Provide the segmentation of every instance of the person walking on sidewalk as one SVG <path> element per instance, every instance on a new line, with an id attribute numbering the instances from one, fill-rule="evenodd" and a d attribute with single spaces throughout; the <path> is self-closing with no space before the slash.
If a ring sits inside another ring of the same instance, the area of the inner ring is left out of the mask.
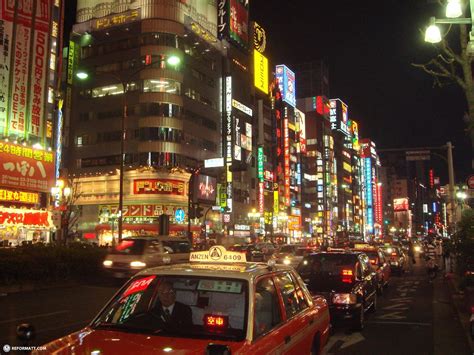
<path id="1" fill-rule="evenodd" d="M 437 270 L 437 266 L 435 261 L 436 259 L 436 248 L 434 244 L 433 243 L 428 243 L 426 253 L 427 271 L 430 278 L 430 283 L 435 277 L 436 279 Z"/>
<path id="2" fill-rule="evenodd" d="M 445 265 L 441 265 L 442 261 L 443 251 L 442 241 L 441 240 L 437 240 L 435 246 L 436 259 L 435 259 L 437 264 L 443 266 Z"/>

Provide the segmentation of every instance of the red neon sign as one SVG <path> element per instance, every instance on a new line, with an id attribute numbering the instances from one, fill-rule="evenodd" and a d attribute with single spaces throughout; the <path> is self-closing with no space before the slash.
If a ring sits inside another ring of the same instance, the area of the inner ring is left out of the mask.
<path id="1" fill-rule="evenodd" d="M 204 317 L 204 323 L 207 327 L 216 328 L 226 328 L 228 324 L 228 317 L 226 316 L 214 315 L 210 314 L 206 314 Z"/>
<path id="2" fill-rule="evenodd" d="M 285 201 L 285 205 L 288 206 L 290 205 L 290 163 L 289 140 L 289 135 L 288 118 L 284 118 L 283 122 L 284 142 L 284 181 Z"/>

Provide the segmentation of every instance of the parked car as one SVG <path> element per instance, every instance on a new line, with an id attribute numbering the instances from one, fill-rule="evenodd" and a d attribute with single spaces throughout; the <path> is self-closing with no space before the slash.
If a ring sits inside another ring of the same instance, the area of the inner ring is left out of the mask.
<path id="1" fill-rule="evenodd" d="M 375 311 L 377 306 L 377 281 L 375 273 L 371 269 L 368 256 L 363 253 L 348 251 L 333 251 L 331 252 L 319 252 L 306 256 L 300 264 L 297 269 L 303 280 L 312 294 L 323 296 L 328 302 L 332 322 L 338 324 L 348 324 L 357 329 L 363 329 L 365 321 L 365 312 L 369 310 Z"/>
<path id="2" fill-rule="evenodd" d="M 392 273 L 396 273 L 401 277 L 406 269 L 407 263 L 407 258 L 405 254 L 401 248 L 397 246 L 391 245 L 384 245 L 382 248 L 386 257 L 389 261 L 391 270 Z"/>
<path id="3" fill-rule="evenodd" d="M 375 272 L 377 276 L 377 292 L 380 296 L 383 292 L 384 287 L 388 286 L 389 281 L 391 272 L 391 268 L 389 263 L 386 259 L 385 255 L 382 249 L 378 247 L 367 244 L 355 244 L 353 250 L 365 253 L 369 258 L 370 263 L 372 268 Z"/>
<path id="4" fill-rule="evenodd" d="M 282 264 L 296 268 L 306 255 L 308 255 L 317 251 L 317 249 L 312 247 L 303 247 L 299 245 L 290 245 L 292 247 L 292 252 L 282 252 L 282 250 L 288 250 L 288 244 L 285 248 L 281 248 L 279 252 L 277 252 L 272 255 L 272 259 L 275 260 L 276 264 Z"/>
<path id="5" fill-rule="evenodd" d="M 175 264 L 189 261 L 189 255 L 191 247 L 188 238 L 165 236 L 158 237 L 134 237 L 124 238 L 118 245 L 111 249 L 103 262 L 104 269 L 112 276 L 116 278 L 127 278 L 146 268 L 167 264 Z"/>

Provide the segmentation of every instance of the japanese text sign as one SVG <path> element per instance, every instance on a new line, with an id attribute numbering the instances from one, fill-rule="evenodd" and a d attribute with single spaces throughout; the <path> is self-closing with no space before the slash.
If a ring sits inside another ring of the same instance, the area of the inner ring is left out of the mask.
<path id="1" fill-rule="evenodd" d="M 24 146 L 6 142 L 0 142 L 0 185 L 8 187 L 19 188 L 36 191 L 47 192 L 54 186 L 54 180 L 55 176 L 54 167 L 54 153 L 47 151 Z"/>
<path id="2" fill-rule="evenodd" d="M 177 180 L 159 179 L 139 179 L 134 181 L 134 185 L 133 194 L 165 194 L 185 196 L 185 182 Z"/>

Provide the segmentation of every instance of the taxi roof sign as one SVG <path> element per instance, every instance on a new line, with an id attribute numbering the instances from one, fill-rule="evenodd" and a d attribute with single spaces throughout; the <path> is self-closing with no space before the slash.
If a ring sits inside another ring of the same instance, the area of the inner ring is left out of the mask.
<path id="1" fill-rule="evenodd" d="M 220 263 L 246 263 L 246 254 L 238 252 L 228 251 L 223 246 L 217 245 L 212 247 L 207 251 L 190 252 L 190 262 Z"/>
<path id="2" fill-rule="evenodd" d="M 366 250 L 368 249 L 375 250 L 375 247 L 370 245 L 371 244 L 361 243 L 356 243 L 358 244 L 354 244 L 354 249 L 366 249 Z"/>

